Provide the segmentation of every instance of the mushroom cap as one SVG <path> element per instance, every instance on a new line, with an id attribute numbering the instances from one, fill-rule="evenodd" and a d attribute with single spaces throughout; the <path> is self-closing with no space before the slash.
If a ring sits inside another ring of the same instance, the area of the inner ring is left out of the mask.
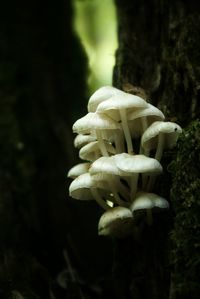
<path id="1" fill-rule="evenodd" d="M 92 187 L 93 188 L 96 189 L 100 189 L 100 192 L 106 195 L 109 194 L 109 190 L 106 190 L 106 186 L 103 182 L 99 181 L 99 182 L 92 179 L 92 178 L 89 173 L 86 173 L 79 176 L 73 180 L 69 187 L 69 195 L 73 198 L 81 200 L 93 200 L 94 198 L 91 192 Z"/>
<path id="2" fill-rule="evenodd" d="M 87 173 L 91 164 L 91 163 L 86 162 L 84 163 L 80 163 L 74 166 L 68 171 L 68 175 L 66 175 L 70 178 L 75 178 L 82 174 Z"/>
<path id="3" fill-rule="evenodd" d="M 91 142 L 82 147 L 79 152 L 79 156 L 82 160 L 93 161 L 94 161 L 100 157 L 102 156 L 99 145 L 99 141 L 93 141 L 95 142 Z M 107 148 L 108 153 L 113 154 L 117 153 L 116 152 L 115 148 L 109 143 L 106 143 L 105 141 L 106 150 Z"/>
<path id="4" fill-rule="evenodd" d="M 153 122 L 158 121 L 164 120 L 164 115 L 159 109 L 148 103 L 147 102 L 147 107 L 146 107 L 142 109 L 138 109 L 129 113 L 128 113 L 127 117 L 130 131 L 133 138 L 134 137 L 140 136 L 143 134 L 144 130 L 141 118 L 145 118 L 148 126 L 150 126 Z"/>
<path id="5" fill-rule="evenodd" d="M 88 105 L 88 112 L 95 112 L 97 108 L 98 105 L 102 102 L 106 100 L 112 96 L 116 94 L 124 93 L 122 91 L 114 87 L 110 86 L 103 86 L 93 93 L 91 97 L 89 98 Z"/>
<path id="6" fill-rule="evenodd" d="M 89 134 L 89 135 L 78 134 L 75 138 L 74 141 L 74 147 L 76 148 L 80 148 L 85 145 L 93 141 L 96 141 L 96 137 L 92 135 Z"/>
<path id="7" fill-rule="evenodd" d="M 176 143 L 178 136 L 182 131 L 181 127 L 178 124 L 171 122 L 155 121 L 157 122 L 152 123 L 145 131 L 142 136 L 141 141 L 142 147 L 148 150 L 149 150 L 153 149 L 157 147 L 158 139 L 159 134 L 161 133 L 165 135 L 164 140 L 164 146 L 165 148 L 169 148 L 173 147 Z"/>
<path id="8" fill-rule="evenodd" d="M 152 193 L 142 192 L 138 192 L 133 202 L 130 207 L 130 210 L 133 212 L 139 210 L 143 210 L 156 208 L 161 209 L 167 209 L 169 208 L 169 204 L 167 200 L 163 198 L 156 194 Z"/>
<path id="9" fill-rule="evenodd" d="M 107 210 L 101 217 L 99 221 L 98 228 L 98 234 L 100 235 L 109 236 L 122 237 L 128 235 L 132 229 L 133 221 L 133 216 L 131 212 L 128 208 L 122 207 L 114 207 L 114 208 Z"/>
<path id="10" fill-rule="evenodd" d="M 138 109 L 134 111 L 130 111 L 128 114 L 128 120 L 134 120 L 138 118 L 145 117 L 149 118 L 149 122 L 151 122 L 151 123 L 157 120 L 164 120 L 165 117 L 161 110 L 154 106 L 149 103 L 147 103 L 147 106 L 141 109 Z M 152 121 L 151 119 L 152 117 Z"/>
<path id="11" fill-rule="evenodd" d="M 97 112 L 106 114 L 113 119 L 117 121 L 121 119 L 119 111 L 121 109 L 126 109 L 128 114 L 131 110 L 139 109 L 147 107 L 147 102 L 143 99 L 138 96 L 130 94 L 123 92 L 122 94 L 118 94 L 113 96 L 106 101 L 103 102 L 98 105 Z"/>
<path id="12" fill-rule="evenodd" d="M 90 169 L 90 173 L 91 175 L 95 175 L 99 173 L 107 174 L 109 175 L 111 174 L 116 175 L 120 175 L 121 173 L 121 172 L 118 167 L 117 168 L 114 158 L 113 160 L 113 156 L 109 156 L 111 157 L 101 157 L 94 162 L 92 164 Z"/>
<path id="13" fill-rule="evenodd" d="M 108 130 L 113 129 L 111 130 L 117 129 L 121 129 L 121 125 L 106 115 L 93 112 L 90 112 L 75 122 L 73 126 L 73 132 L 77 133 L 88 134 L 95 131 L 96 130 Z"/>
<path id="14" fill-rule="evenodd" d="M 162 167 L 160 163 L 156 159 L 148 157 L 144 155 L 132 155 L 125 153 L 120 153 L 122 154 L 117 154 L 112 157 L 114 158 L 116 164 L 119 169 L 127 174 L 130 173 L 156 173 L 161 173 L 162 171 Z"/>

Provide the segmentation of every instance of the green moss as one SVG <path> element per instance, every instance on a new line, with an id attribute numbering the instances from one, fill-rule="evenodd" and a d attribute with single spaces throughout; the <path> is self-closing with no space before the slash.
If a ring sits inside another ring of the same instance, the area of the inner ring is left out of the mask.
<path id="1" fill-rule="evenodd" d="M 177 146 L 177 154 L 175 159 L 171 164 L 171 168 L 173 175 L 173 180 L 171 192 L 172 207 L 175 213 L 174 226 L 171 236 L 173 246 L 172 253 L 173 275 L 175 290 L 177 298 L 200 298 L 200 288 L 199 284 L 200 278 L 200 257 L 199 253 L 200 247 L 200 191 L 200 138 L 200 121 L 196 120 L 190 124 L 180 137 Z"/>

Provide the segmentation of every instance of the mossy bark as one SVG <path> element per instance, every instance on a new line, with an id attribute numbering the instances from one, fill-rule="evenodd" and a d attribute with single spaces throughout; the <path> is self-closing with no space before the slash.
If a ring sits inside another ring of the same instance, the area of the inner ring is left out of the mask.
<path id="1" fill-rule="evenodd" d="M 199 88 L 200 72 L 200 40 L 199 36 L 200 18 L 200 4 L 196 1 L 144 1 L 128 1 L 116 0 L 119 28 L 119 47 L 116 54 L 116 65 L 114 71 L 113 82 L 114 86 L 125 89 L 133 86 L 132 91 L 146 97 L 152 103 L 160 108 L 164 113 L 167 120 L 178 122 L 184 128 L 200 116 Z M 194 298 L 199 297 L 199 288 L 196 283 L 196 267 L 192 273 L 190 267 L 183 266 L 185 262 L 193 265 L 193 259 L 183 253 L 188 248 L 183 246 L 179 251 L 177 247 L 187 230 L 186 226 L 182 225 L 183 230 L 179 231 L 180 219 L 182 212 L 187 218 L 186 223 L 191 222 L 191 214 L 186 212 L 187 208 L 180 205 L 177 191 L 185 187 L 185 180 L 179 179 L 177 184 L 177 175 L 183 171 L 186 155 L 182 156 L 186 144 L 183 140 L 176 150 L 166 152 L 162 160 L 164 168 L 164 175 L 157 183 L 154 190 L 170 201 L 171 207 L 170 212 L 165 217 L 161 216 L 155 219 L 153 227 L 144 227 L 138 239 L 129 240 L 129 245 L 133 250 L 134 254 L 129 256 L 129 271 L 127 275 L 121 269 L 125 264 L 123 256 L 114 260 L 114 273 L 118 278 L 118 284 L 117 289 L 123 294 L 121 298 L 168 298 L 172 299 L 187 298 L 188 294 L 185 290 L 186 286 L 185 277 L 188 277 L 192 291 L 189 297 Z M 193 149 L 194 131 L 191 135 L 189 130 L 181 138 L 187 142 L 189 163 L 187 170 L 188 176 L 191 171 L 192 181 L 199 176 L 199 168 L 198 163 L 193 164 L 189 150 L 199 156 L 199 149 Z M 190 179 L 187 184 L 189 192 L 191 192 L 193 200 L 198 202 L 197 193 L 190 186 Z M 177 149 L 176 166 L 170 174 L 168 169 L 170 162 L 176 155 Z M 198 230 L 191 225 L 195 240 L 199 237 Z M 126 244 L 122 242 L 117 247 L 120 252 Z M 186 194 L 182 192 L 183 201 L 187 201 Z M 139 269 L 138 275 L 134 275 L 134 269 Z M 126 279 L 126 284 L 119 284 Z M 172 234 L 173 241 L 168 237 Z M 200 246 L 197 241 L 194 246 Z M 200 133 L 196 130 L 196 137 Z M 199 260 L 195 261 L 199 266 Z M 173 184 L 171 195 L 170 190 Z M 132 281 L 129 276 L 132 275 Z"/>

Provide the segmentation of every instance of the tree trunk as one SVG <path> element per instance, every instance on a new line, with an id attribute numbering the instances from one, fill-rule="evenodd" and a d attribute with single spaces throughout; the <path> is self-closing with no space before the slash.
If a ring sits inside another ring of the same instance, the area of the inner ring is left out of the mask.
<path id="1" fill-rule="evenodd" d="M 196 1 L 136 1 L 130 0 L 125 2 L 121 0 L 115 0 L 117 9 L 119 45 L 116 56 L 116 65 L 114 70 L 113 81 L 114 86 L 145 97 L 164 112 L 167 120 L 174 121 L 178 123 L 184 128 L 200 116 L 199 92 L 200 68 L 200 41 L 199 37 L 200 17 L 200 4 Z M 164 168 L 164 177 L 156 184 L 154 192 L 168 199 L 172 205 L 169 213 L 155 218 L 153 227 L 144 227 L 138 239 L 133 238 L 128 241 L 123 240 L 116 244 L 118 255 L 114 262 L 114 275 L 117 279 L 116 291 L 121 294 L 118 298 L 159 299 L 168 298 L 173 299 L 190 298 L 198 298 L 200 294 L 196 275 L 199 264 L 197 250 L 191 248 L 181 240 L 189 227 L 194 233 L 194 241 L 198 248 L 200 244 L 197 240 L 200 236 L 199 229 L 193 230 L 191 222 L 191 208 L 197 218 L 199 212 L 198 203 L 186 204 L 186 190 L 195 198 L 194 202 L 200 200 L 196 191 L 199 185 L 194 178 L 199 174 L 199 167 L 192 162 L 188 165 L 186 173 L 191 173 L 195 187 L 191 191 L 191 180 L 183 178 L 183 164 L 187 154 L 190 158 L 195 155 L 199 155 L 198 124 L 192 124 L 187 133 L 188 151 L 183 151 L 181 146 L 187 146 L 183 139 L 176 150 L 166 152 L 162 160 Z M 192 251 L 195 256 L 196 263 L 190 259 Z M 191 293 L 186 292 L 186 280 Z M 178 190 L 182 190 L 180 196 L 182 201 L 179 202 Z M 182 223 L 185 216 L 188 227 Z M 195 140 L 196 148 L 192 145 L 191 140 Z M 168 165 L 174 159 L 173 164 Z M 173 187 L 170 194 L 170 189 L 173 184 Z M 179 231 L 182 224 L 183 229 Z M 168 237 L 172 235 L 172 240 Z M 129 249 L 127 253 L 127 245 Z"/>
<path id="2" fill-rule="evenodd" d="M 0 143 L 1 162 L 0 175 L 0 298 L 50 298 L 50 280 L 64 265 L 62 253 L 68 231 L 74 222 L 74 209 L 71 205 L 67 205 L 67 194 L 66 173 L 76 160 L 73 150 L 73 138 L 71 130 L 72 123 L 81 115 L 85 100 L 86 78 L 86 59 L 79 42 L 72 32 L 71 23 L 72 11 L 70 1 L 11 1 L 0 3 L 0 17 L 1 21 L 0 32 Z"/>

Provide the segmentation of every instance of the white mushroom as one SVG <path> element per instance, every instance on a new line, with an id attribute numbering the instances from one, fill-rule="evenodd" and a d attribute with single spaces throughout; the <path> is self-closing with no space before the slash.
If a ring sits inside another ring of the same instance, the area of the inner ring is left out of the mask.
<path id="1" fill-rule="evenodd" d="M 100 141 L 93 141 L 95 142 L 91 142 L 82 147 L 79 152 L 79 156 L 82 160 L 93 161 L 94 161 L 100 157 L 101 157 L 102 152 L 101 151 L 101 145 Z M 106 150 L 108 156 L 110 154 L 115 154 L 116 152 L 115 148 L 110 144 L 106 142 L 104 142 L 104 146 Z"/>
<path id="2" fill-rule="evenodd" d="M 90 200 L 95 199 L 98 204 L 104 209 L 106 210 L 110 208 L 110 206 L 103 200 L 102 193 L 107 196 L 107 195 L 109 191 L 105 189 L 106 185 L 101 182 L 98 182 L 92 179 L 92 178 L 89 173 L 86 173 L 81 175 L 73 180 L 69 187 L 69 195 L 73 198 L 81 200 Z"/>
<path id="3" fill-rule="evenodd" d="M 147 102 L 141 98 L 137 96 L 130 94 L 124 92 L 118 95 L 113 96 L 106 101 L 100 103 L 97 109 L 97 112 L 101 113 L 106 114 L 110 117 L 116 121 L 120 121 L 121 119 L 122 126 L 124 133 L 127 146 L 128 153 L 132 154 L 133 153 L 133 149 L 131 136 L 128 124 L 127 114 L 131 111 L 147 107 Z"/>
<path id="4" fill-rule="evenodd" d="M 73 126 L 73 132 L 77 133 L 86 134 L 90 134 L 95 135 L 97 139 L 99 142 L 100 149 L 103 156 L 108 156 L 108 154 L 102 136 L 103 131 L 110 130 L 121 130 L 121 128 L 120 124 L 108 117 L 108 116 L 90 112 L 86 115 L 80 119 L 75 122 Z"/>
<path id="5" fill-rule="evenodd" d="M 89 134 L 89 135 L 78 134 L 75 138 L 74 140 L 74 144 L 75 148 L 80 148 L 85 145 L 93 141 L 96 141 L 96 137 L 92 135 Z"/>
<path id="6" fill-rule="evenodd" d="M 124 93 L 122 91 L 114 87 L 110 86 L 105 86 L 100 88 L 96 91 L 95 91 L 89 99 L 88 104 L 88 112 L 95 112 L 97 108 L 98 105 L 102 102 L 108 99 L 112 96 L 116 94 Z"/>
<path id="7" fill-rule="evenodd" d="M 115 207 L 105 212 L 104 213 L 101 217 L 99 221 L 98 227 L 98 231 L 99 235 L 110 236 L 119 237 L 123 237 L 131 233 L 133 224 L 133 216 L 131 212 L 128 208 L 122 207 Z"/>
<path id="8" fill-rule="evenodd" d="M 105 181 L 108 185 L 109 186 L 114 197 L 114 201 L 120 205 L 124 206 L 128 206 L 128 203 L 121 199 L 118 193 L 125 194 L 126 199 L 127 197 L 128 192 L 126 189 L 122 184 L 120 181 L 120 175 L 121 173 L 119 169 L 118 169 L 112 156 L 110 157 L 100 157 L 97 161 L 93 162 L 90 168 L 90 173 L 95 180 L 101 181 Z"/>
<path id="9" fill-rule="evenodd" d="M 138 192 L 133 202 L 130 206 L 130 209 L 133 213 L 139 210 L 145 210 L 147 214 L 147 221 L 150 226 L 152 223 L 152 209 L 156 209 L 154 208 L 161 209 L 167 209 L 169 208 L 169 204 L 167 200 L 163 198 L 156 194 L 152 193 L 142 192 Z"/>
<path id="10" fill-rule="evenodd" d="M 117 167 L 127 175 L 128 173 L 131 177 L 131 200 L 133 200 L 136 192 L 137 190 L 137 186 L 139 173 L 144 173 L 153 175 L 158 174 L 162 172 L 162 167 L 160 163 L 155 159 L 141 155 L 130 155 L 126 153 L 121 153 L 123 154 L 118 154 L 113 156 L 115 160 Z"/>
<path id="11" fill-rule="evenodd" d="M 141 136 L 147 128 L 149 126 L 154 122 L 164 120 L 164 115 L 159 109 L 148 103 L 147 102 L 147 106 L 144 108 L 133 111 L 128 114 L 128 122 L 132 137 L 136 136 Z"/>
<path id="12" fill-rule="evenodd" d="M 89 168 L 91 164 L 91 163 L 86 162 L 84 163 L 80 163 L 72 167 L 68 172 L 67 176 L 70 178 L 75 178 L 82 174 L 87 173 Z"/>
<path id="13" fill-rule="evenodd" d="M 182 131 L 181 127 L 177 124 L 172 122 L 167 122 L 157 121 L 152 124 L 148 128 L 144 133 L 142 136 L 141 140 L 141 144 L 144 149 L 149 151 L 156 148 L 156 152 L 155 157 L 158 161 L 160 161 L 162 156 L 163 150 L 165 148 L 172 148 L 176 143 L 178 136 Z"/>

